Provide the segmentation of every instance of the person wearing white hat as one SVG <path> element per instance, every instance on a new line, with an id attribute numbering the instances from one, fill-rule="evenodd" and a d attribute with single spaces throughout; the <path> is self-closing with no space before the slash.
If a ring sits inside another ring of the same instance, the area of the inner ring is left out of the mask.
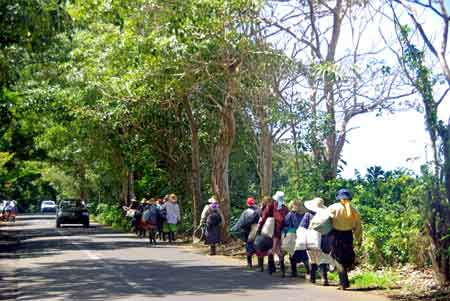
<path id="1" fill-rule="evenodd" d="M 282 230 L 284 223 L 284 219 L 289 212 L 289 210 L 284 204 L 284 192 L 278 190 L 273 197 L 273 200 L 268 204 L 266 206 L 261 215 L 260 221 L 258 225 L 258 229 L 257 233 L 260 234 L 265 223 L 269 217 L 273 218 L 275 225 L 273 235 L 272 237 L 273 241 L 273 246 L 271 254 L 268 255 L 268 271 L 270 275 L 276 271 L 274 257 L 275 253 L 278 257 L 280 262 L 280 268 L 283 276 L 285 273 L 284 257 L 281 249 L 281 236 Z"/>
<path id="2" fill-rule="evenodd" d="M 225 220 L 222 212 L 219 207 L 219 203 L 216 196 L 212 196 L 208 201 L 208 203 L 204 208 L 201 215 L 201 219 L 200 223 L 204 230 L 204 234 L 206 239 L 205 243 L 210 245 L 210 250 L 209 255 L 213 256 L 216 255 L 216 245 L 221 242 L 220 233 L 221 228 L 223 225 Z"/>
<path id="3" fill-rule="evenodd" d="M 322 235 L 321 240 L 321 250 L 312 250 L 308 249 L 307 251 L 311 268 L 310 269 L 310 282 L 315 284 L 316 280 L 316 273 L 319 267 L 321 279 L 324 286 L 329 286 L 328 277 L 328 265 L 330 261 L 323 251 L 329 252 L 329 245 L 330 237 L 327 233 L 327 235 Z M 327 210 L 324 200 L 318 197 L 304 203 L 305 207 L 310 211 L 305 214 L 301 222 L 300 226 L 308 229 L 313 218 L 317 213 L 322 211 Z"/>

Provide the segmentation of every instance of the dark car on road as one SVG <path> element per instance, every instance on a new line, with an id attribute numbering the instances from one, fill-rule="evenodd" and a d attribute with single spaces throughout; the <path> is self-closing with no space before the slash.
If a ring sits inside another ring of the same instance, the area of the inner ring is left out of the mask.
<path id="1" fill-rule="evenodd" d="M 58 205 L 56 212 L 56 227 L 59 228 L 63 224 L 81 224 L 85 227 L 89 227 L 89 214 L 88 210 L 82 201 L 78 200 L 62 200 Z"/>

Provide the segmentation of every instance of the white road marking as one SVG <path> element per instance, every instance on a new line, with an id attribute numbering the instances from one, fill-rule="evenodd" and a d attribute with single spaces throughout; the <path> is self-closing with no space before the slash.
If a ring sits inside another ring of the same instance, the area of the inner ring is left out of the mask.
<path id="1" fill-rule="evenodd" d="M 136 282 L 128 280 L 126 276 L 122 273 L 116 270 L 113 265 L 108 262 L 97 255 L 88 250 L 82 248 L 81 244 L 76 243 L 68 236 L 64 235 L 63 229 L 56 229 L 56 232 L 67 241 L 69 242 L 86 255 L 89 259 L 100 262 L 103 266 L 107 269 L 119 279 L 121 280 L 128 286 L 132 289 L 139 291 L 136 293 L 145 294 L 153 294 L 155 293 L 147 290 L 147 289 L 140 287 Z M 91 238 L 87 238 L 93 243 Z"/>

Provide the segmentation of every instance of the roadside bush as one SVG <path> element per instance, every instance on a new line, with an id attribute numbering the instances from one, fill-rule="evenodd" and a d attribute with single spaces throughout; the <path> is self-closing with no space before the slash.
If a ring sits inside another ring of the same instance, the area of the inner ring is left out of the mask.
<path id="1" fill-rule="evenodd" d="M 379 266 L 388 266 L 410 263 L 422 266 L 425 262 L 419 249 L 423 249 L 423 231 L 424 225 L 420 210 L 420 205 L 423 194 L 423 186 L 420 180 L 403 171 L 385 172 L 380 168 L 370 168 L 365 178 L 358 178 L 353 188 L 354 196 L 353 203 L 360 213 L 363 221 L 364 233 L 364 241 L 361 250 L 368 264 Z"/>
<path id="2" fill-rule="evenodd" d="M 349 180 L 340 178 L 315 186 L 311 179 L 305 178 L 300 181 L 300 190 L 295 190 L 292 186 L 283 188 L 287 195 L 287 200 L 300 197 L 306 200 L 316 197 L 322 197 L 328 205 L 335 202 L 335 193 L 341 188 L 345 187 L 351 190 L 353 194 L 353 203 L 360 213 L 362 218 L 364 235 L 363 244 L 357 251 L 362 263 L 377 267 L 386 266 L 394 266 L 409 263 L 421 266 L 429 264 L 428 250 L 425 246 L 429 245 L 424 230 L 424 222 L 421 212 L 424 196 L 424 184 L 422 178 L 417 177 L 404 170 L 385 171 L 380 167 L 372 167 L 367 170 L 366 176 L 357 175 L 355 179 Z"/>
<path id="3" fill-rule="evenodd" d="M 130 231 L 131 227 L 130 220 L 125 217 L 123 210 L 115 205 L 110 204 L 106 203 L 94 203 L 91 210 L 92 210 L 94 214 L 97 221 L 103 224 L 112 226 L 113 228 L 122 230 L 126 231 Z"/>

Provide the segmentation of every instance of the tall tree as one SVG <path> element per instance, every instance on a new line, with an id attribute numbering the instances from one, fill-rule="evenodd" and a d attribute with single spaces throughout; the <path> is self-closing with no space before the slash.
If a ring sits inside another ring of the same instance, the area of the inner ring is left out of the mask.
<path id="1" fill-rule="evenodd" d="M 377 110 L 392 108 L 393 100 L 409 94 L 396 93 L 394 87 L 397 74 L 385 72 L 384 62 L 376 57 L 381 50 L 376 46 L 363 48 L 363 44 L 367 37 L 368 27 L 375 18 L 369 9 L 359 1 L 311 1 L 304 2 L 294 1 L 269 1 L 269 8 L 262 18 L 274 36 L 281 35 L 292 41 L 290 48 L 299 65 L 299 71 L 303 73 L 304 83 L 297 86 L 303 95 L 300 99 L 307 100 L 311 114 L 310 123 L 310 143 L 317 166 L 321 169 L 323 180 L 333 179 L 337 175 L 344 145 L 350 130 L 349 123 L 356 116 Z"/>
<path id="2" fill-rule="evenodd" d="M 441 284 L 448 284 L 450 280 L 450 208 L 449 204 L 450 196 L 450 117 L 448 121 L 439 119 L 439 111 L 446 99 L 447 94 L 450 89 L 450 70 L 448 66 L 447 53 L 450 17 L 448 13 L 445 1 L 439 0 L 434 2 L 418 1 L 403 1 L 388 1 L 392 9 L 393 20 L 401 48 L 401 54 L 395 53 L 407 79 L 421 97 L 424 113 L 426 128 L 429 135 L 433 157 L 431 179 L 427 201 L 427 226 L 432 245 L 431 256 L 434 269 Z M 440 26 L 434 28 L 440 37 L 440 42 L 431 38 L 432 33 L 428 33 L 415 8 L 421 8 L 430 18 L 435 18 Z M 398 8 L 406 12 L 413 26 L 404 25 L 398 15 Z M 441 75 L 434 74 L 428 62 L 436 59 L 440 69 Z M 443 90 L 436 78 L 441 78 L 446 85 Z M 415 44 L 416 42 L 425 45 L 422 51 Z"/>

